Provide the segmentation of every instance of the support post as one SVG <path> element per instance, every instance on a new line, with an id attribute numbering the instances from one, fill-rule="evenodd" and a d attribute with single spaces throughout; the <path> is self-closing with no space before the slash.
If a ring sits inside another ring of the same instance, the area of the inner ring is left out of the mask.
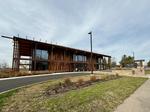
<path id="1" fill-rule="evenodd" d="M 33 59 L 34 61 L 34 71 L 36 71 L 36 54 L 37 44 L 35 44 L 34 49 Z"/>
<path id="2" fill-rule="evenodd" d="M 13 59 L 12 66 L 12 70 L 19 71 L 20 61 L 19 47 L 19 44 L 17 40 L 15 39 L 17 38 L 14 38 L 14 42 L 13 51 Z"/>

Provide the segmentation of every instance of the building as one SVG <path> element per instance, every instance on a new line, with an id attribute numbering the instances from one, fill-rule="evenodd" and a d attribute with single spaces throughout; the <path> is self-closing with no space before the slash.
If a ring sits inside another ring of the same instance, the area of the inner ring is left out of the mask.
<path id="1" fill-rule="evenodd" d="M 144 61 L 146 60 L 142 59 L 138 59 L 140 60 L 134 60 L 134 64 L 136 68 L 139 67 L 144 67 Z"/>
<path id="2" fill-rule="evenodd" d="M 91 70 L 92 67 L 93 69 L 94 70 L 101 70 L 110 69 L 111 61 L 111 56 L 105 55 L 104 54 L 92 53 L 92 62 L 91 59 L 91 52 L 86 51 L 63 46 L 46 43 L 32 40 L 22 38 L 18 37 L 7 37 L 3 36 L 3 37 L 13 39 L 14 44 L 13 49 L 13 61 L 12 66 L 13 70 L 19 71 L 20 70 L 24 67 L 28 68 L 29 71 L 38 71 L 47 70 L 51 72 L 62 72 L 81 71 L 87 71 Z"/>

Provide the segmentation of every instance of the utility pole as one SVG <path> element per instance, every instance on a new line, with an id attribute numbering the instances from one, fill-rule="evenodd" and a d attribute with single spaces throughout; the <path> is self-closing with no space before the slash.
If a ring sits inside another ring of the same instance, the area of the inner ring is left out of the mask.
<path id="1" fill-rule="evenodd" d="M 93 57 L 92 48 L 92 31 L 88 33 L 90 36 L 90 40 L 91 52 L 90 62 L 91 64 L 91 74 L 93 74 L 93 66 L 92 55 Z"/>

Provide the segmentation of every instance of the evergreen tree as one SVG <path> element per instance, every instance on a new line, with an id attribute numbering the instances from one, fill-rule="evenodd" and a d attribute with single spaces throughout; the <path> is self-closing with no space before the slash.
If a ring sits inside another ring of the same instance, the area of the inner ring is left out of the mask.
<path id="1" fill-rule="evenodd" d="M 147 64 L 148 67 L 150 67 L 150 59 Z"/>
<path id="2" fill-rule="evenodd" d="M 133 67 L 134 62 L 134 58 L 131 56 L 123 55 L 121 60 L 120 63 L 122 66 L 123 67 L 131 66 L 132 65 Z"/>

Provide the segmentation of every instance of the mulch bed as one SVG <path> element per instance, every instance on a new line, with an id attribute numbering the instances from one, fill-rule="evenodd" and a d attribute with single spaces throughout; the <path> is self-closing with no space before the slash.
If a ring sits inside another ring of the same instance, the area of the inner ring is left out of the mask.
<path id="1" fill-rule="evenodd" d="M 53 85 L 55 86 L 51 86 L 47 88 L 45 93 L 46 93 L 47 96 L 51 96 L 56 95 L 60 93 L 62 93 L 72 90 L 80 89 L 86 87 L 87 87 L 97 82 L 102 82 L 115 79 L 118 79 L 120 77 L 116 77 L 116 78 L 104 80 L 100 79 L 93 80 L 83 81 L 79 82 L 81 81 L 77 82 L 66 82 L 68 83 L 65 82 L 61 83 L 63 82 L 58 82 L 60 83 Z"/>

